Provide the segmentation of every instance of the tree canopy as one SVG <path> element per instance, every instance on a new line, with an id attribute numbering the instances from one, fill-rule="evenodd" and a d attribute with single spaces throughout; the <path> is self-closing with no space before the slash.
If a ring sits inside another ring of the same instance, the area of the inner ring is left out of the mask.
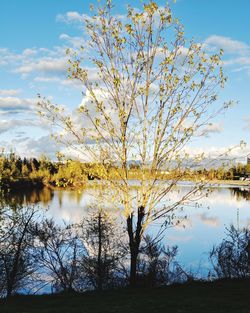
<path id="1" fill-rule="evenodd" d="M 142 238 L 148 226 L 157 220 L 164 226 L 168 224 L 175 209 L 183 205 L 197 201 L 202 196 L 203 182 L 197 182 L 177 199 L 171 199 L 171 192 L 183 178 L 183 168 L 189 169 L 201 162 L 204 155 L 188 155 L 188 145 L 192 139 L 205 134 L 206 128 L 214 117 L 229 106 L 230 102 L 220 105 L 216 102 L 219 89 L 223 87 L 226 79 L 223 73 L 221 58 L 222 50 L 216 54 L 206 51 L 206 47 L 200 43 L 185 38 L 184 29 L 179 20 L 173 17 L 169 6 L 160 7 L 153 1 L 144 4 L 140 10 L 128 6 L 126 17 L 114 14 L 112 1 L 108 0 L 105 5 L 93 9 L 93 13 L 84 20 L 87 39 L 83 37 L 82 48 L 78 51 L 68 50 L 69 60 L 69 77 L 82 83 L 84 96 L 81 105 L 73 114 L 68 114 L 65 108 L 53 104 L 45 98 L 40 97 L 39 110 L 42 117 L 48 120 L 55 126 L 53 136 L 72 150 L 81 158 L 99 164 L 98 176 L 105 181 L 106 192 L 111 203 L 119 209 L 126 221 L 131 258 L 131 284 L 136 284 L 136 266 Z M 142 173 L 136 182 L 136 186 L 132 184 L 128 174 L 132 162 L 137 163 Z M 165 170 L 174 173 L 169 181 L 159 181 L 159 172 Z M 110 174 L 110 167 L 116 170 L 116 178 Z M 146 173 L 150 172 L 150 180 Z"/>

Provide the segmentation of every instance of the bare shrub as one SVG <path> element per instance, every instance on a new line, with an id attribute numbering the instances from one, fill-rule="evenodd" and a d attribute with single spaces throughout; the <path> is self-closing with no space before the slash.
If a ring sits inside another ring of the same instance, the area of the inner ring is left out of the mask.
<path id="1" fill-rule="evenodd" d="M 37 263 L 43 268 L 44 272 L 47 276 L 48 283 L 50 283 L 52 287 L 52 291 L 60 292 L 62 291 L 66 292 L 79 291 L 79 269 L 78 265 L 83 252 L 83 247 L 73 226 L 61 227 L 55 224 L 55 223 L 51 218 L 50 220 L 46 219 L 40 223 L 37 223 L 33 231 L 37 239 L 36 246 L 37 255 L 36 253 Z"/>
<path id="2" fill-rule="evenodd" d="M 246 249 L 249 244 L 250 240 L 250 231 L 245 228 L 241 229 L 237 229 L 233 224 L 228 228 L 226 228 L 226 238 L 218 245 L 213 247 L 213 248 L 210 252 L 210 260 L 212 263 L 214 273 L 213 273 L 216 278 L 227 278 L 231 279 L 236 278 L 246 278 L 249 274 L 249 257 L 247 249 Z"/>
<path id="3" fill-rule="evenodd" d="M 35 279 L 36 267 L 34 256 L 34 238 L 30 230 L 37 216 L 37 210 L 33 207 L 29 207 L 17 206 L 15 207 L 5 207 L 5 212 L 1 219 L 0 259 L 0 275 L 1 279 L 0 284 L 0 295 L 8 297 L 18 292 L 28 291 Z"/>

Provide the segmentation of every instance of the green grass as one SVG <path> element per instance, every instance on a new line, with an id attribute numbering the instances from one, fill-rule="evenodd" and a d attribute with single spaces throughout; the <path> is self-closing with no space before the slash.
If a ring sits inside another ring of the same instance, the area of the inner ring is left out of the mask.
<path id="1" fill-rule="evenodd" d="M 54 295 L 32 296 L 17 296 L 0 302 L 0 312 L 3 313 L 60 313 L 118 313 L 162 313 L 160 312 L 174 313 L 250 313 L 250 280 L 246 281 L 223 281 L 212 283 L 196 283 L 151 289 L 143 289 L 137 290 L 127 289 L 112 291 L 106 291 L 100 294 L 93 292 L 80 295 Z"/>

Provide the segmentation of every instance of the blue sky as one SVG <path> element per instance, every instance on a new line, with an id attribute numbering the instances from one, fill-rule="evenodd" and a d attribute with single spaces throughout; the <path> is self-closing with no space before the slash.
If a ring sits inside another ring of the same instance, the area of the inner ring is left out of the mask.
<path id="1" fill-rule="evenodd" d="M 89 4 L 95 2 L 86 0 L 0 0 L 0 147 L 11 148 L 23 156 L 38 156 L 43 153 L 48 154 L 52 157 L 58 148 L 49 137 L 50 128 L 37 117 L 34 107 L 37 93 L 50 97 L 53 101 L 74 108 L 82 102 L 81 87 L 67 80 L 65 48 L 84 43 L 83 34 L 80 21 L 81 15 L 89 13 Z M 223 48 L 225 52 L 224 58 L 225 64 L 224 68 L 229 80 L 221 94 L 218 104 L 225 100 L 232 99 L 239 102 L 224 115 L 217 117 L 212 125 L 208 136 L 194 142 L 191 146 L 198 151 L 204 150 L 214 155 L 223 148 L 236 145 L 243 139 L 249 146 L 250 124 L 250 21 L 249 17 L 250 7 L 250 0 L 234 0 L 178 0 L 175 4 L 169 0 L 174 14 L 181 20 L 185 27 L 186 37 L 190 38 L 194 37 L 196 41 L 205 43 L 211 48 Z M 116 6 L 115 11 L 120 14 L 124 14 L 128 3 L 135 7 L 140 7 L 141 1 L 113 0 Z M 250 151 L 248 146 L 244 151 L 236 150 L 235 155 L 239 156 L 244 155 Z M 156 1 L 160 6 L 166 1 Z"/>

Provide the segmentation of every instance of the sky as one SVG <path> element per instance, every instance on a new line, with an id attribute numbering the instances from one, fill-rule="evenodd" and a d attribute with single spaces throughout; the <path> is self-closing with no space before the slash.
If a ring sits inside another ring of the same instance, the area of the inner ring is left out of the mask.
<path id="1" fill-rule="evenodd" d="M 86 14 L 90 14 L 89 5 L 96 1 L 82 0 L 0 0 L 0 147 L 8 151 L 13 150 L 21 156 L 31 157 L 45 154 L 53 158 L 59 148 L 50 137 L 51 130 L 49 126 L 37 116 L 36 109 L 37 94 L 48 97 L 54 103 L 65 105 L 73 110 L 82 102 L 82 86 L 67 79 L 67 58 L 64 51 L 69 47 L 77 47 L 84 44 L 84 32 L 81 18 Z M 244 150 L 235 149 L 233 153 L 240 160 L 245 160 L 246 154 L 250 153 L 250 37 L 249 33 L 250 25 L 250 0 L 177 0 L 176 2 L 169 0 L 174 16 L 179 18 L 185 28 L 186 37 L 205 44 L 211 49 L 224 49 L 224 68 L 229 80 L 219 96 L 218 105 L 227 100 L 233 100 L 237 103 L 224 114 L 217 116 L 210 127 L 208 135 L 192 143 L 192 149 L 198 152 L 204 151 L 213 156 L 222 150 L 239 144 L 242 139 L 248 144 Z M 141 7 L 141 1 L 113 0 L 116 14 L 126 14 L 126 7 L 129 3 L 134 7 Z M 158 0 L 158 5 L 164 5 L 165 1 Z"/>

